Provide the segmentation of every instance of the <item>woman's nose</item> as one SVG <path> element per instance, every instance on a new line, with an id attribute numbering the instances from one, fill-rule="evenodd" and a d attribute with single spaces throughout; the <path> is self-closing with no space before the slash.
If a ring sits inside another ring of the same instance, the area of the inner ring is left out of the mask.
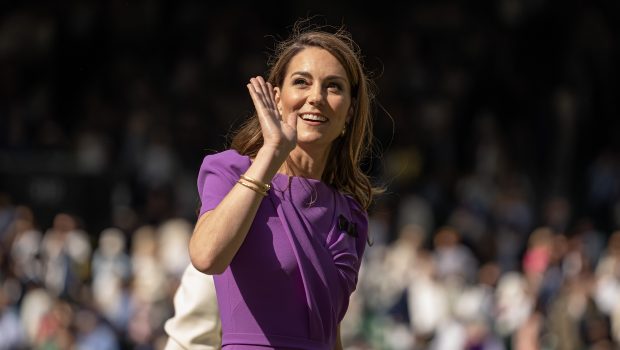
<path id="1" fill-rule="evenodd" d="M 311 88 L 308 98 L 308 102 L 312 105 L 314 105 L 321 104 L 323 100 L 324 96 L 322 89 L 318 86 Z"/>

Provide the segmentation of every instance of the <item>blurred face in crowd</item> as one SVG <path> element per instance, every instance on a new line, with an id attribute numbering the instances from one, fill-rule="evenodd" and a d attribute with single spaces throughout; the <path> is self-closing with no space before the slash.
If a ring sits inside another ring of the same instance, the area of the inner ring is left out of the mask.
<path id="1" fill-rule="evenodd" d="M 285 116 L 292 112 L 296 113 L 298 118 L 297 127 L 298 144 L 304 146 L 328 148 L 335 139 L 340 136 L 342 131 L 352 114 L 351 85 L 343 66 L 332 54 L 322 48 L 312 47 L 307 47 L 292 58 L 288 65 L 282 86 L 276 88 L 276 99 L 281 115 Z"/>

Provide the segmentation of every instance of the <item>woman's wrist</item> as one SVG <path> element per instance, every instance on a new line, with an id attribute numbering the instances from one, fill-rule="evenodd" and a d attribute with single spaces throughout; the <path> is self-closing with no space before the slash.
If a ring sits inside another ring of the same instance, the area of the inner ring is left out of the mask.
<path id="1" fill-rule="evenodd" d="M 291 150 L 276 146 L 268 145 L 264 145 L 258 150 L 257 157 L 261 156 L 264 157 L 270 161 L 270 163 L 274 163 L 276 165 L 276 170 L 279 169 L 282 164 L 287 159 L 289 154 Z"/>
<path id="2" fill-rule="evenodd" d="M 245 175 L 264 183 L 270 183 L 272 179 L 280 168 L 288 156 L 291 151 L 285 151 L 277 147 L 263 146 L 258 151 L 252 165 L 245 174 Z"/>

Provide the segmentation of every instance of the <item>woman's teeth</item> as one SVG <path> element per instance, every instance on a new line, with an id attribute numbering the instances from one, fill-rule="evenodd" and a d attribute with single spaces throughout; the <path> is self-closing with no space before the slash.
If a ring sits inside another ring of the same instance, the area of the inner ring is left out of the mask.
<path id="1" fill-rule="evenodd" d="M 323 116 L 319 115 L 311 114 L 302 114 L 301 117 L 304 120 L 312 121 L 325 122 L 327 121 L 327 118 Z"/>

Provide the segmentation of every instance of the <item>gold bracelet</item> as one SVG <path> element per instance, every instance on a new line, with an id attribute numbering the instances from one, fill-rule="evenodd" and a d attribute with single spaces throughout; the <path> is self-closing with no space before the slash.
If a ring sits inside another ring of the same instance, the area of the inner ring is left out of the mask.
<path id="1" fill-rule="evenodd" d="M 255 185 L 265 192 L 269 190 L 270 190 L 271 186 L 269 184 L 265 183 L 263 183 L 255 179 L 242 174 L 241 176 L 240 174 L 241 179 L 245 180 Z"/>
<path id="2" fill-rule="evenodd" d="M 261 191 L 260 189 L 255 187 L 250 184 L 245 182 L 240 179 L 236 182 L 260 194 L 263 196 L 267 196 L 267 194 L 265 191 Z"/>

